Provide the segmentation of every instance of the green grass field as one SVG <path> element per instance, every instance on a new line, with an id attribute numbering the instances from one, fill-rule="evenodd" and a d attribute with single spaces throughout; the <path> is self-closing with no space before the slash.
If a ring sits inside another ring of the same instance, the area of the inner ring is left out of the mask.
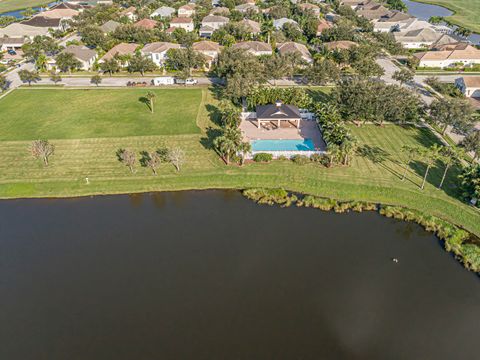
<path id="1" fill-rule="evenodd" d="M 44 0 L 0 0 L 0 13 L 23 9 L 40 6 L 48 4 L 48 3 L 52 1 Z"/>
<path id="2" fill-rule="evenodd" d="M 403 144 L 429 146 L 437 140 L 428 130 L 413 127 L 405 128 L 396 125 L 352 127 L 352 131 L 358 138 L 366 156 L 356 156 L 351 167 L 325 168 L 315 164 L 297 165 L 289 161 L 276 161 L 269 164 L 248 164 L 244 166 L 225 166 L 210 147 L 209 128 L 215 127 L 210 118 L 210 112 L 215 108 L 216 101 L 207 89 L 189 89 L 159 90 L 157 94 L 170 93 L 175 101 L 163 103 L 163 110 L 189 122 L 189 126 L 174 121 L 168 131 L 160 125 L 155 126 L 148 122 L 148 109 L 141 107 L 131 116 L 140 126 L 128 125 L 132 132 L 124 138 L 126 128 L 118 127 L 115 121 L 120 116 L 95 117 L 95 121 L 88 119 L 83 122 L 84 108 L 63 103 L 82 95 L 86 104 L 95 104 L 96 98 L 103 98 L 114 112 L 128 99 L 136 99 L 142 91 L 134 89 L 110 90 L 95 89 L 89 91 L 56 89 L 41 90 L 19 89 L 0 100 L 1 121 L 0 136 L 0 198 L 31 197 L 60 197 L 157 191 L 222 188 L 275 187 L 343 200 L 363 200 L 408 207 L 441 217 L 480 235 L 480 216 L 477 211 L 458 200 L 452 171 L 444 190 L 436 190 L 442 171 L 439 167 L 432 170 L 425 191 L 418 190 L 424 165 L 413 163 L 406 181 L 400 181 L 402 167 L 398 153 Z M 154 150 L 162 146 L 179 146 L 185 150 L 187 158 L 181 173 L 176 173 L 170 164 L 162 164 L 156 177 L 149 170 L 138 165 L 134 174 L 117 160 L 116 151 L 121 148 L 128 148 L 137 152 Z M 57 148 L 48 168 L 30 156 L 28 149 L 31 139 L 64 133 L 65 137 L 47 137 Z M 117 137 L 91 137 L 94 132 L 91 127 L 103 129 L 108 127 L 101 122 L 107 122 L 112 134 L 117 133 Z M 32 111 L 50 101 L 48 113 L 24 114 L 31 120 L 25 121 L 22 114 L 26 107 Z M 154 134 L 147 134 L 141 125 L 146 122 L 149 128 L 159 130 Z M 53 125 L 71 124 L 71 131 L 56 129 Z M 155 116 L 161 111 L 160 95 L 158 95 Z M 61 100 L 62 104 L 52 104 L 52 99 Z M 6 117 L 5 104 L 11 107 Z M 73 139 L 77 130 L 81 135 Z M 137 108 L 134 100 L 130 106 Z M 123 116 L 121 122 L 130 120 Z M 72 120 L 57 120 L 65 117 Z M 12 106 L 13 101 L 19 108 Z M 89 177 L 89 184 L 84 180 Z"/>
<path id="3" fill-rule="evenodd" d="M 447 18 L 453 23 L 459 26 L 465 27 L 477 33 L 480 33 L 480 0 L 414 0 L 422 3 L 427 3 L 441 6 L 445 7 L 449 9 L 455 13 L 454 15 Z"/>
<path id="4" fill-rule="evenodd" d="M 122 90 L 90 89 L 82 90 L 35 89 L 22 89 L 11 94 L 2 101 L 0 108 L 0 118 L 9 118 L 7 122 L 0 122 L 0 140 L 30 140 L 38 138 L 55 139 L 74 139 L 152 135 L 188 134 L 199 133 L 200 129 L 195 125 L 195 120 L 201 100 L 202 94 L 200 89 L 173 89 L 151 90 L 156 96 L 154 103 L 154 114 L 150 112 L 147 104 L 141 100 L 146 94 L 148 90 L 134 89 L 128 91 Z M 181 110 L 171 104 L 179 104 L 179 99 L 183 100 Z"/>

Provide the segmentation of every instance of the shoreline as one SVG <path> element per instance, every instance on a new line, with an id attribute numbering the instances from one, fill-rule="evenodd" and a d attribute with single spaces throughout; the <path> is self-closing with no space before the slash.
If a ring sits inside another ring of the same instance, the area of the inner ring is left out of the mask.
<path id="1" fill-rule="evenodd" d="M 328 212 L 333 211 L 338 214 L 353 212 L 357 212 L 372 211 L 384 217 L 390 218 L 407 222 L 413 222 L 417 224 L 427 231 L 434 234 L 437 238 L 443 242 L 443 246 L 446 251 L 453 254 L 456 260 L 462 263 L 465 269 L 480 275 L 480 262 L 477 255 L 480 251 L 480 238 L 462 227 L 440 218 L 407 207 L 368 202 L 350 200 L 348 201 L 340 201 L 336 199 L 315 196 L 299 193 L 292 193 L 282 189 L 273 189 L 251 188 L 242 191 L 242 195 L 246 198 L 260 205 L 278 205 L 282 207 L 291 207 L 289 206 L 312 208 Z"/>
<path id="2" fill-rule="evenodd" d="M 455 16 L 463 16 L 461 15 L 457 15 L 460 13 L 453 8 L 452 9 L 452 4 L 448 4 L 434 0 L 410 0 L 413 2 L 425 4 L 438 6 L 446 9 L 452 12 L 452 15 L 445 17 L 450 22 L 454 25 L 458 26 L 459 27 L 463 27 L 473 32 L 471 33 L 473 34 L 480 35 L 480 27 L 477 29 L 470 26 L 455 18 Z"/>

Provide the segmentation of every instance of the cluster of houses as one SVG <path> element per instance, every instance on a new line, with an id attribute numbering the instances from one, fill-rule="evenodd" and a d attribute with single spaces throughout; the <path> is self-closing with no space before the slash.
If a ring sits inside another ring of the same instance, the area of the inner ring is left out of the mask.
<path id="1" fill-rule="evenodd" d="M 346 6 L 349 6 L 357 12 L 357 14 L 371 21 L 374 31 L 392 33 L 397 42 L 401 43 L 404 48 L 417 50 L 421 49 L 426 51 L 416 52 L 415 55 L 419 60 L 419 66 L 429 68 L 446 68 L 454 66 L 458 66 L 467 67 L 480 64 L 480 51 L 469 43 L 464 41 L 454 34 L 452 28 L 442 25 L 435 25 L 402 12 L 388 9 L 383 5 L 377 2 L 370 0 L 342 0 L 341 3 Z"/>

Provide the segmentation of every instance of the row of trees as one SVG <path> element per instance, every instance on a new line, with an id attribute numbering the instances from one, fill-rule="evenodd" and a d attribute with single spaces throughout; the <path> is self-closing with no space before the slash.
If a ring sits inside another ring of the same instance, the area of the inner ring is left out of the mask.
<path id="1" fill-rule="evenodd" d="M 143 167 L 147 167 L 151 169 L 154 175 L 157 175 L 157 168 L 163 163 L 171 163 L 175 168 L 178 173 L 180 171 L 186 159 L 184 150 L 178 147 L 168 148 L 164 147 L 151 152 L 147 151 L 140 152 L 139 164 Z M 119 149 L 117 152 L 117 159 L 130 169 L 131 173 L 135 173 L 136 171 L 135 167 L 137 163 L 137 157 L 134 151 L 127 149 Z"/>

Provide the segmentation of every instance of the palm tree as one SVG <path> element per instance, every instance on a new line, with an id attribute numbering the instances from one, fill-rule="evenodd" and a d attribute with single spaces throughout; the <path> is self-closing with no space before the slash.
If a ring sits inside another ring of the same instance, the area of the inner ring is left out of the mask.
<path id="1" fill-rule="evenodd" d="M 342 155 L 343 159 L 343 165 L 349 165 L 350 159 L 351 157 L 354 153 L 356 149 L 356 142 L 352 140 L 348 139 L 345 139 L 340 146 L 340 151 Z"/>
<path id="2" fill-rule="evenodd" d="M 404 145 L 401 150 L 404 155 L 406 155 L 406 160 L 404 164 L 404 172 L 401 180 L 404 181 L 406 178 L 406 174 L 407 174 L 410 162 L 419 154 L 419 150 L 417 147 L 413 147 L 408 145 Z"/>
<path id="3" fill-rule="evenodd" d="M 269 19 L 262 22 L 261 27 L 261 34 L 266 38 L 266 42 L 270 44 L 271 44 L 271 35 L 274 33 L 275 29 L 273 24 L 273 20 Z"/>
<path id="4" fill-rule="evenodd" d="M 241 161 L 240 165 L 243 166 L 245 159 L 246 154 L 247 154 L 251 152 L 251 146 L 250 142 L 242 142 L 239 147 L 238 150 L 240 152 L 241 156 Z"/>
<path id="5" fill-rule="evenodd" d="M 426 169 L 422 183 L 421 188 L 423 190 L 425 186 L 426 180 L 430 169 L 438 158 L 442 147 L 437 144 L 434 144 L 433 146 L 428 149 L 421 151 L 422 160 L 426 165 Z"/>
<path id="6" fill-rule="evenodd" d="M 154 111 L 154 100 L 156 97 L 155 93 L 154 93 L 150 91 L 146 94 L 145 98 L 149 101 L 151 113 L 155 112 Z"/>
<path id="7" fill-rule="evenodd" d="M 449 146 L 450 147 L 445 147 L 441 150 L 440 157 L 441 160 L 445 166 L 444 172 L 440 183 L 437 189 L 441 189 L 445 180 L 447 173 L 451 166 L 460 162 L 460 160 L 462 157 L 462 150 Z"/>
<path id="8" fill-rule="evenodd" d="M 213 144 L 214 146 L 220 154 L 227 165 L 230 163 L 230 157 L 233 152 L 234 152 L 235 146 L 234 142 L 226 136 L 222 135 L 214 139 Z"/>
<path id="9" fill-rule="evenodd" d="M 327 150 L 329 154 L 329 167 L 333 166 L 333 163 L 334 165 L 336 159 L 338 159 L 341 155 L 341 151 L 340 146 L 334 143 L 332 143 L 327 146 Z"/>

